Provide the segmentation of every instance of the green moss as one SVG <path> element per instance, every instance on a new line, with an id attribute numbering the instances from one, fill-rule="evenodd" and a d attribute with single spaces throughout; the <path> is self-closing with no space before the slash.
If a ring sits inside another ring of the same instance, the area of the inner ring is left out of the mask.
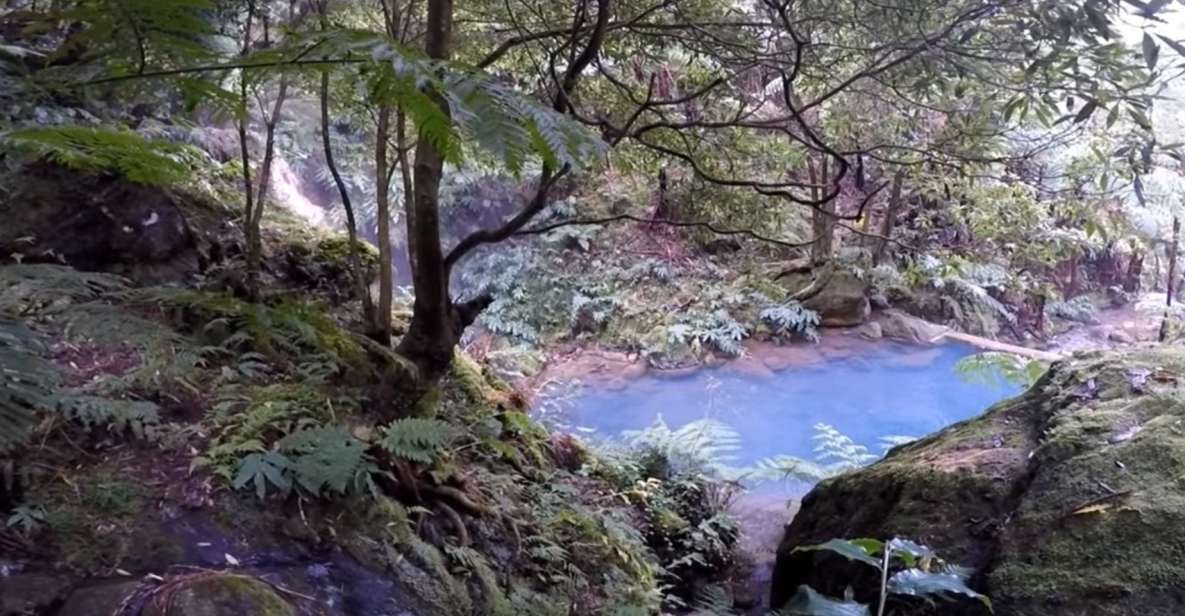
<path id="1" fill-rule="evenodd" d="M 315 258 L 329 264 L 333 264 L 344 269 L 349 267 L 350 251 L 350 242 L 347 236 L 337 235 L 320 240 L 316 246 Z M 368 242 L 359 240 L 354 243 L 357 248 L 360 263 L 364 270 L 369 270 L 377 267 L 379 263 L 379 253 L 377 248 Z"/>
<path id="2" fill-rule="evenodd" d="M 106 470 L 101 470 L 90 475 L 84 474 L 69 479 L 77 490 L 58 485 L 48 487 L 44 492 L 33 495 L 36 500 L 45 504 L 47 525 L 50 540 L 56 549 L 57 556 L 67 568 L 87 572 L 94 572 L 116 567 L 126 558 L 131 548 L 140 544 L 137 536 L 149 532 L 136 524 L 137 516 L 142 514 L 146 492 L 140 484 L 121 478 Z"/>
<path id="3" fill-rule="evenodd" d="M 450 382 L 473 402 L 487 402 L 491 396 L 492 388 L 485 376 L 480 365 L 465 353 L 461 352 L 456 352 L 453 357 L 449 371 Z"/>
<path id="4" fill-rule="evenodd" d="M 255 578 L 243 575 L 225 574 L 199 574 L 179 582 L 175 590 L 169 594 L 167 604 L 160 606 L 151 602 L 145 611 L 146 616 L 295 616 L 297 611 L 267 584 Z"/>

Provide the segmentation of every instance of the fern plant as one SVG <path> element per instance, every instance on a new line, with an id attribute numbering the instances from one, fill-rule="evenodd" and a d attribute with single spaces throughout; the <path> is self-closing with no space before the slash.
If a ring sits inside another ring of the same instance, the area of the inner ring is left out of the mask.
<path id="1" fill-rule="evenodd" d="M 129 432 L 137 438 L 155 440 L 159 437 L 160 418 L 158 405 L 149 401 L 117 400 L 97 396 L 76 394 L 63 396 L 58 402 L 58 411 L 67 419 L 81 426 L 88 431 L 101 426 L 114 433 Z"/>
<path id="2" fill-rule="evenodd" d="M 395 456 L 413 462 L 426 465 L 433 464 L 452 441 L 455 435 L 451 425 L 441 420 L 420 418 L 404 418 L 393 421 L 383 429 L 383 437 L 379 444 L 385 450 Z"/>
<path id="3" fill-rule="evenodd" d="M 956 374 L 965 381 L 987 386 L 999 386 L 1004 383 L 1022 387 L 1029 387 L 1047 370 L 1048 364 L 1039 360 L 1026 358 L 1012 353 L 996 352 L 982 352 L 963 358 L 955 366 Z"/>
<path id="4" fill-rule="evenodd" d="M 629 447 L 659 456 L 677 472 L 697 472 L 720 473 L 727 472 L 741 447 L 740 434 L 726 423 L 714 419 L 706 418 L 691 422 L 675 430 L 671 429 L 660 414 L 649 427 L 641 430 L 622 432 L 622 438 Z"/>
<path id="5" fill-rule="evenodd" d="M 748 328 L 735 320 L 727 310 L 721 309 L 709 315 L 695 313 L 681 318 L 679 322 L 667 328 L 668 339 L 675 344 L 689 344 L 708 347 L 730 357 L 739 357 L 744 351 L 743 342 L 749 335 Z"/>
<path id="6" fill-rule="evenodd" d="M 377 496 L 378 490 L 371 476 L 380 471 L 367 453 L 365 445 L 350 435 L 343 428 L 320 428 L 297 431 L 276 443 L 276 449 L 287 455 L 291 461 L 290 468 L 295 484 L 314 495 L 336 494 L 340 495 L 366 493 Z"/>
<path id="7" fill-rule="evenodd" d="M 818 313 L 803 306 L 797 302 L 790 302 L 784 304 L 772 305 L 762 309 L 759 316 L 761 320 L 771 331 L 775 336 L 784 338 L 798 336 L 813 341 L 818 339 L 817 328 L 820 322 L 820 318 Z"/>
<path id="8" fill-rule="evenodd" d="M 148 140 L 129 130 L 75 126 L 60 126 L 16 129 L 0 133 L 0 145 L 32 157 L 45 160 L 80 171 L 118 174 L 133 182 L 156 186 L 167 186 L 182 182 L 188 177 L 187 157 L 197 156 L 190 147 L 162 141 Z"/>
<path id="9" fill-rule="evenodd" d="M 858 444 L 833 426 L 823 423 L 816 423 L 813 434 L 815 460 L 811 461 L 795 456 L 783 455 L 773 456 L 760 460 L 744 472 L 745 476 L 758 480 L 786 480 L 815 482 L 859 468 L 876 460 L 881 456 L 871 453 L 865 446 Z M 885 437 L 887 443 L 893 443 L 909 437 Z"/>
<path id="10" fill-rule="evenodd" d="M 0 313 L 0 453 L 23 443 L 33 424 L 36 410 L 45 410 L 52 406 L 51 395 L 58 382 L 58 372 L 38 354 L 41 347 L 41 340 L 21 322 L 7 317 Z"/>

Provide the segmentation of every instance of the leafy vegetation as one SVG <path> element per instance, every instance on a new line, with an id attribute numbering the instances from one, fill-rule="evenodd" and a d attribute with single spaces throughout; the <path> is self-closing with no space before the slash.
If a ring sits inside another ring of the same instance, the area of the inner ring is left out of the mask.
<path id="1" fill-rule="evenodd" d="M 376 3 L 245 0 L 13 0 L 0 13 L 0 346 L 0 508 L 22 551 L 89 575 L 139 575 L 149 568 L 125 565 L 149 511 L 220 511 L 219 525 L 254 531 L 283 516 L 316 554 L 330 541 L 447 614 L 576 614 L 723 613 L 734 609 L 721 577 L 737 566 L 738 523 L 728 513 L 741 483 L 756 480 L 818 481 L 873 463 L 883 455 L 820 422 L 812 460 L 780 455 L 740 468 L 740 435 L 725 422 L 707 418 L 673 429 L 661 419 L 608 445 L 571 436 L 563 414 L 581 385 L 543 372 L 549 360 L 589 349 L 611 351 L 633 370 L 689 368 L 740 359 L 767 373 L 778 367 L 748 355 L 771 344 L 817 343 L 827 325 L 863 325 L 871 309 L 894 309 L 973 334 L 1039 347 L 1069 327 L 1108 339 L 1106 312 L 1129 304 L 1162 320 L 1161 340 L 1179 335 L 1181 129 L 1175 79 L 1185 65 L 1185 44 L 1160 24 L 1177 17 L 1170 2 L 1117 0 L 734 2 L 380 0 Z M 887 602 L 955 595 L 981 600 L 949 565 L 922 546 L 896 539 L 839 541 L 800 550 L 838 553 L 882 574 L 878 603 L 800 589 L 785 609 L 794 614 L 885 612 Z M 1045 365 L 991 352 L 963 361 L 964 378 L 1032 385 Z M 311 228 L 325 219 L 346 233 Z M 911 437 L 886 436 L 885 451 Z M 859 332 L 878 339 L 880 320 Z"/>
<path id="2" fill-rule="evenodd" d="M 875 570 L 880 581 L 879 598 L 874 604 L 877 616 L 892 613 L 891 602 L 916 598 L 925 601 L 940 601 L 961 596 L 980 602 L 990 610 L 991 600 L 970 588 L 965 579 L 966 574 L 957 567 L 944 561 L 931 549 L 910 540 L 895 538 L 887 541 L 872 539 L 833 539 L 823 544 L 797 547 L 795 552 L 825 552 L 837 555 Z M 820 594 L 808 586 L 801 586 L 783 609 L 804 616 L 823 616 L 829 614 L 872 614 L 871 607 L 848 598 L 830 598 Z"/>

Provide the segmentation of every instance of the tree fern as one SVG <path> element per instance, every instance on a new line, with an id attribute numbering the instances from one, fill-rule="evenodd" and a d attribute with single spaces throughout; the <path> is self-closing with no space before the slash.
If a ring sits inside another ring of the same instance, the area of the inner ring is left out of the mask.
<path id="1" fill-rule="evenodd" d="M 0 144 L 8 148 L 79 171 L 119 174 L 136 183 L 159 186 L 168 186 L 185 180 L 189 174 L 184 157 L 193 154 L 187 146 L 146 139 L 129 130 L 73 126 L 51 127 L 25 128 L 0 133 Z"/>

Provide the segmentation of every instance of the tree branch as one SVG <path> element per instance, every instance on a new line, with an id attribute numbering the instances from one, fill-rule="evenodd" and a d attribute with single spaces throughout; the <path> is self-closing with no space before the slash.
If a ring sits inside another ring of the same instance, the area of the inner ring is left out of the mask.
<path id="1" fill-rule="evenodd" d="M 705 229 L 717 235 L 728 236 L 740 235 L 759 241 L 788 248 L 801 248 L 809 246 L 815 242 L 816 238 L 800 242 L 794 242 L 766 236 L 749 229 L 739 229 L 721 228 L 710 222 L 704 221 L 678 221 L 665 219 L 648 218 L 627 214 L 599 218 L 566 220 L 514 232 L 514 236 L 539 235 L 560 228 L 571 226 L 605 225 L 617 222 L 629 221 L 646 224 L 653 224 L 684 228 L 700 228 Z"/>

